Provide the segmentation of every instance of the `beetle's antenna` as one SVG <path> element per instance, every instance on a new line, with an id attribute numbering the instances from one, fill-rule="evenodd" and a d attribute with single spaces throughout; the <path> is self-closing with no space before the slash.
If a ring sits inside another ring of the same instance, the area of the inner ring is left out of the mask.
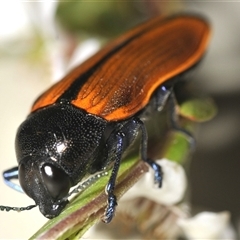
<path id="1" fill-rule="evenodd" d="M 0 210 L 3 211 L 7 211 L 7 212 L 12 210 L 13 211 L 22 212 L 20 211 L 30 210 L 38 205 L 30 205 L 26 207 L 14 207 L 4 206 L 0 205 Z"/>

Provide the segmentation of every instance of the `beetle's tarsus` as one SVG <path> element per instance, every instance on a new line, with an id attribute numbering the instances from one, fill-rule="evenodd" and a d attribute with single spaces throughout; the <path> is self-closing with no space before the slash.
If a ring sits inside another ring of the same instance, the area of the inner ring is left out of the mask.
<path id="1" fill-rule="evenodd" d="M 151 159 L 148 158 L 145 162 L 154 170 L 154 182 L 160 189 L 162 186 L 163 175 L 162 171 L 161 166 Z"/>
<path id="2" fill-rule="evenodd" d="M 110 194 L 108 197 L 108 204 L 105 211 L 104 218 L 102 219 L 104 223 L 110 223 L 113 218 L 115 214 L 115 210 L 117 205 L 117 200 L 115 195 L 114 194 Z"/>

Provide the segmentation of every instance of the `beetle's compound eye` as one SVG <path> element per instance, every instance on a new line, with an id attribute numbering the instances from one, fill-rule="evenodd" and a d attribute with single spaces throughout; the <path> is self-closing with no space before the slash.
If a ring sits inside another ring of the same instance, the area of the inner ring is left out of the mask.
<path id="1" fill-rule="evenodd" d="M 41 169 L 43 182 L 48 191 L 52 198 L 57 199 L 61 199 L 67 195 L 71 186 L 70 178 L 69 177 L 64 171 L 59 168 L 48 163 L 46 164 L 44 164 Z"/>

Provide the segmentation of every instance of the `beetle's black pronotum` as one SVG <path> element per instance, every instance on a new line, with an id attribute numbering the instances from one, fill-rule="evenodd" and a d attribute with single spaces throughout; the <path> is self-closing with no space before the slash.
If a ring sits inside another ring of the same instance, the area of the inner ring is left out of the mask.
<path id="1" fill-rule="evenodd" d="M 171 107 L 174 100 L 173 86 L 175 82 L 179 80 L 183 73 L 198 63 L 204 54 L 208 42 L 210 29 L 206 21 L 199 17 L 187 15 L 181 15 L 167 18 L 158 17 L 145 23 L 121 36 L 100 51 L 84 63 L 73 70 L 65 77 L 40 96 L 33 105 L 31 112 L 18 129 L 16 139 L 16 154 L 19 168 L 14 168 L 4 173 L 5 180 L 10 186 L 12 178 L 19 178 L 20 184 L 25 193 L 32 198 L 39 207 L 43 215 L 49 218 L 53 218 L 59 215 L 68 202 L 66 197 L 70 189 L 86 177 L 112 165 L 112 171 L 106 189 L 108 197 L 108 203 L 104 218 L 104 222 L 110 222 L 114 214 L 117 200 L 114 194 L 115 183 L 122 157 L 132 142 L 139 136 L 140 140 L 140 158 L 155 170 L 155 181 L 160 187 L 162 182 L 162 175 L 160 166 L 147 156 L 148 134 L 144 122 L 146 110 L 151 104 L 155 112 L 163 108 L 167 102 L 174 117 L 176 108 Z M 172 121 L 175 128 L 188 133 L 179 127 L 173 116 Z M 2 211 L 8 207 L 1 206 Z"/>

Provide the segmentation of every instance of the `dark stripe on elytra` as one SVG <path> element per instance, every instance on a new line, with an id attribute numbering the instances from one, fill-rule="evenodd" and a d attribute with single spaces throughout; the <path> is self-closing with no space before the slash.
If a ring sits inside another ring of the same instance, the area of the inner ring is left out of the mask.
<path id="1" fill-rule="evenodd" d="M 76 79 L 64 92 L 57 100 L 56 102 L 58 103 L 62 103 L 69 104 L 74 100 L 77 98 L 78 94 L 81 90 L 81 89 L 95 71 L 97 69 L 103 64 L 116 53 L 132 41 L 134 40 L 144 33 L 147 32 L 152 31 L 150 30 L 156 27 L 154 26 L 159 24 L 158 20 L 149 28 L 150 27 L 144 29 L 137 34 L 128 39 L 118 46 L 113 49 L 109 52 L 99 61 L 92 67 Z M 162 24 L 165 21 L 161 21 Z"/>

